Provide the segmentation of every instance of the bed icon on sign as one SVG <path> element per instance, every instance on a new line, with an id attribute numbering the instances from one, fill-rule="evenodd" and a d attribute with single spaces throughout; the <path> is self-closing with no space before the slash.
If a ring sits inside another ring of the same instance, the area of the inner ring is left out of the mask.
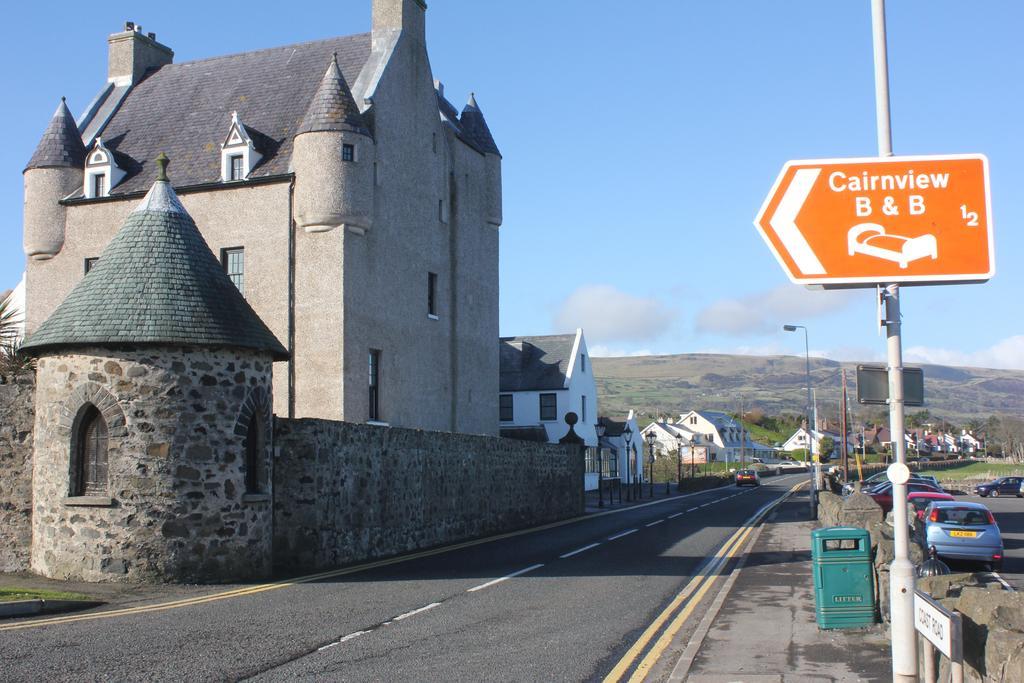
<path id="1" fill-rule="evenodd" d="M 848 231 L 848 252 L 851 257 L 858 253 L 893 262 L 898 263 L 901 269 L 906 269 L 911 262 L 928 257 L 934 260 L 938 258 L 937 242 L 934 235 L 928 234 L 912 238 L 887 233 L 882 225 L 871 223 L 860 223 Z"/>

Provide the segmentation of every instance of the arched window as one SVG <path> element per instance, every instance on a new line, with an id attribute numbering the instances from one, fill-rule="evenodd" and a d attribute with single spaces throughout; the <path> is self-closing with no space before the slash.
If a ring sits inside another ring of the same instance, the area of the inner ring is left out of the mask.
<path id="1" fill-rule="evenodd" d="M 254 494 L 262 492 L 261 480 L 263 446 L 262 419 L 258 413 L 253 413 L 247 428 L 245 442 L 245 483 L 246 493 Z"/>
<path id="2" fill-rule="evenodd" d="M 73 495 L 82 496 L 103 495 L 107 493 L 108 483 L 108 426 L 100 411 L 90 403 L 83 412 L 76 434 Z"/>

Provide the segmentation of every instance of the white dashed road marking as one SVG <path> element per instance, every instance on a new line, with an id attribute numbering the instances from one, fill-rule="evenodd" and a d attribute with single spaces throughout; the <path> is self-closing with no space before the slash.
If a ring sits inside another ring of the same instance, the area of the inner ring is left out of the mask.
<path id="1" fill-rule="evenodd" d="M 560 559 L 565 559 L 571 557 L 589 550 L 599 546 L 601 543 L 593 543 L 591 544 L 564 554 L 560 555 Z"/>
<path id="2" fill-rule="evenodd" d="M 635 528 L 620 533 L 610 537 L 606 539 L 610 541 L 615 540 L 636 532 L 639 530 Z"/>
<path id="3" fill-rule="evenodd" d="M 522 575 L 540 568 L 544 566 L 543 564 L 536 564 L 526 568 L 497 579 L 488 582 L 467 590 L 467 592 L 475 592 L 498 584 L 515 577 Z"/>

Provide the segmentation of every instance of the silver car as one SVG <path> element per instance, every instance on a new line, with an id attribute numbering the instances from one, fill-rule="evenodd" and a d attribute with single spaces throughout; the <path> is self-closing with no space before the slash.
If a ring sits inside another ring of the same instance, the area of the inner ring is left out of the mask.
<path id="1" fill-rule="evenodd" d="M 1002 565 L 1004 550 L 1000 530 L 992 513 L 983 504 L 963 501 L 937 501 L 927 507 L 925 513 L 925 532 L 928 546 L 936 548 L 937 555 L 947 559 L 976 561 L 989 565 L 992 570 L 998 570 Z"/>

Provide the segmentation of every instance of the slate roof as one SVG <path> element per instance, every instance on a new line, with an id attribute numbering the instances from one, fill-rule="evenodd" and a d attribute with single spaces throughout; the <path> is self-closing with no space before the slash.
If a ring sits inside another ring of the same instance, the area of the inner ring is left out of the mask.
<path id="1" fill-rule="evenodd" d="M 340 70 L 336 54 L 334 54 L 329 65 L 311 102 L 297 134 L 326 131 L 346 131 L 359 133 L 369 136 L 369 131 Z"/>
<path id="2" fill-rule="evenodd" d="M 366 33 L 164 66 L 135 85 L 101 133 L 105 144 L 118 155 L 118 162 L 126 172 L 126 178 L 110 192 L 113 196 L 146 190 L 155 174 L 150 161 L 163 151 L 174 160 L 174 184 L 179 187 L 220 181 L 220 146 L 231 124 L 231 111 L 237 111 L 263 157 L 249 178 L 272 176 L 290 172 L 293 139 L 323 79 L 325 66 L 336 51 L 341 74 L 348 83 L 354 83 L 369 56 L 371 39 Z"/>
<path id="3" fill-rule="evenodd" d="M 481 152 L 486 153 L 500 154 L 486 121 L 475 99 L 475 94 L 471 94 L 469 101 L 463 111 L 459 121 L 462 129 L 462 138 Z"/>
<path id="4" fill-rule="evenodd" d="M 60 347 L 142 345 L 175 345 L 228 347 L 270 352 L 276 360 L 286 360 L 289 354 L 241 295 L 205 242 L 190 215 L 180 203 L 169 182 L 157 181 L 103 252 L 98 262 L 24 345 L 25 350 L 33 354 Z"/>
<path id="5" fill-rule="evenodd" d="M 499 379 L 500 391 L 506 392 L 517 391 L 538 391 L 564 389 L 567 370 L 571 359 L 576 338 L 575 334 L 527 337 L 511 337 L 499 339 L 499 354 L 500 372 Z"/>
<path id="6" fill-rule="evenodd" d="M 61 100 L 25 170 L 48 167 L 84 167 L 86 152 L 77 125 L 63 98 Z"/>

